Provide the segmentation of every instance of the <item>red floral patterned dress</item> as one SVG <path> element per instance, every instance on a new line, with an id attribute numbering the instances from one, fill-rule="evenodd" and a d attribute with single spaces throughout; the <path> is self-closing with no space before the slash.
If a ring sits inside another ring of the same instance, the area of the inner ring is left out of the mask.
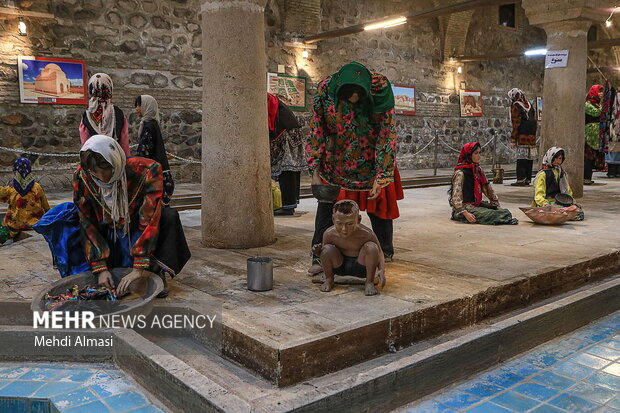
<path id="1" fill-rule="evenodd" d="M 366 210 L 384 219 L 393 219 L 398 217 L 399 213 L 396 201 L 404 197 L 395 161 L 396 137 L 394 110 L 366 116 L 357 109 L 356 105 L 346 102 L 335 102 L 328 92 L 332 76 L 328 76 L 319 83 L 317 94 L 314 99 L 314 114 L 311 131 L 307 139 L 306 148 L 307 161 L 311 171 L 320 165 L 320 176 L 327 183 L 341 187 L 340 199 L 351 199 L 356 201 L 362 210 Z M 373 73 L 371 94 L 390 85 L 384 75 Z M 375 179 L 381 184 L 389 184 L 375 200 L 368 200 L 368 194 Z"/>

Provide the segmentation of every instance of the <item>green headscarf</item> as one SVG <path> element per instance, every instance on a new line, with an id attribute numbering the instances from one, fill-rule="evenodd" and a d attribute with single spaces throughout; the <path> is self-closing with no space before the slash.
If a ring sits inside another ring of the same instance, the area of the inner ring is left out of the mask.
<path id="1" fill-rule="evenodd" d="M 328 92 L 331 98 L 337 103 L 338 97 L 338 93 L 341 87 L 345 85 L 356 85 L 362 88 L 366 93 L 366 98 L 363 103 L 368 114 L 375 113 L 382 113 L 393 109 L 395 104 L 393 93 L 390 83 L 386 80 L 387 86 L 375 91 L 374 95 L 372 92 L 372 73 L 363 65 L 357 62 L 352 62 L 343 66 L 338 72 L 333 75 L 330 83 Z"/>

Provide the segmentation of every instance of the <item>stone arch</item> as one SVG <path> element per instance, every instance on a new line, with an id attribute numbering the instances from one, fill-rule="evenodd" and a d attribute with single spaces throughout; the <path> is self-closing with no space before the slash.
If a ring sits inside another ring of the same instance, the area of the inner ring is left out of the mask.
<path id="1" fill-rule="evenodd" d="M 473 15 L 476 10 L 475 9 L 447 15 L 441 18 L 441 25 L 443 29 L 443 59 L 446 60 L 453 56 L 465 54 L 465 49 L 468 32 Z"/>

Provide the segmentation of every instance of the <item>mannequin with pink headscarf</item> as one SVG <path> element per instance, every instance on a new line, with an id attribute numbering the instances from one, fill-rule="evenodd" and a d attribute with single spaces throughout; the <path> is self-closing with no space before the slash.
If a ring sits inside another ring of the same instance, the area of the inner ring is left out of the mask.
<path id="1" fill-rule="evenodd" d="M 91 137 L 97 135 L 101 135 L 110 137 L 116 140 L 120 145 L 126 156 L 130 156 L 129 143 L 128 122 L 124 114 L 121 109 L 111 103 L 113 87 L 113 83 L 110 77 L 104 73 L 96 73 L 90 78 L 88 83 L 89 101 L 88 107 L 83 114 L 79 129 L 81 143 L 82 145 Z"/>

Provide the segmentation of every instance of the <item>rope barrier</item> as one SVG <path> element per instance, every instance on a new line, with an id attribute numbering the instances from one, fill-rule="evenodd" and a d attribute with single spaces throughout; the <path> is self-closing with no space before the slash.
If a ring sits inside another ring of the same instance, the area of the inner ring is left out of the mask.
<path id="1" fill-rule="evenodd" d="M 460 153 L 460 150 L 455 149 L 448 144 L 440 138 L 439 139 L 440 143 L 441 143 L 448 148 L 454 152 L 459 153 Z"/>
<path id="2" fill-rule="evenodd" d="M 500 142 L 504 147 L 510 151 L 515 152 L 516 152 L 516 149 L 512 148 L 511 148 L 504 143 L 505 142 L 500 141 Z"/>
<path id="3" fill-rule="evenodd" d="M 412 156 L 418 155 L 420 153 L 430 146 L 430 144 L 434 142 L 435 140 L 435 138 L 432 138 L 423 148 L 416 152 L 411 155 Z"/>
<path id="4" fill-rule="evenodd" d="M 57 157 L 67 158 L 74 157 L 79 157 L 79 153 L 50 153 L 38 152 L 26 150 L 11 148 L 0 146 L 0 150 L 3 150 L 9 152 L 21 154 L 26 154 L 38 156 Z M 165 152 L 169 155 L 176 159 L 189 163 L 201 164 L 201 162 L 194 160 L 181 157 L 169 152 Z M 130 145 L 130 148 L 134 148 L 138 146 L 138 144 Z"/>
<path id="5" fill-rule="evenodd" d="M 67 154 L 57 154 L 43 153 L 31 151 L 17 149 L 0 146 L 0 149 L 5 151 L 23 154 L 28 154 L 40 156 L 62 157 L 77 157 L 80 155 L 75 153 Z"/>
<path id="6" fill-rule="evenodd" d="M 173 154 L 169 152 L 166 153 L 176 159 L 189 163 L 197 164 L 201 164 L 202 162 L 191 159 L 183 158 L 174 154 Z"/>

